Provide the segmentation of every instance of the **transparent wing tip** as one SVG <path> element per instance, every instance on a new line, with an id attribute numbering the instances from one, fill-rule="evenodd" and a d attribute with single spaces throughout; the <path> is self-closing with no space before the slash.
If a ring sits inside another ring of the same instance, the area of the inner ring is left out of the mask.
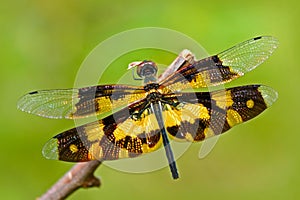
<path id="1" fill-rule="evenodd" d="M 261 50 L 261 55 L 262 59 L 261 63 L 262 62 L 269 57 L 270 57 L 275 50 L 279 45 L 279 43 L 278 39 L 272 36 L 258 36 L 260 37 L 253 38 L 251 43 L 259 49 Z"/>
<path id="2" fill-rule="evenodd" d="M 258 90 L 259 90 L 262 96 L 265 101 L 266 105 L 269 107 L 278 99 L 278 95 L 277 90 L 276 92 L 273 88 L 266 86 L 262 86 L 264 85 L 260 86 Z"/>
<path id="3" fill-rule="evenodd" d="M 58 148 L 57 139 L 55 138 L 53 138 L 49 140 L 44 146 L 42 152 L 43 156 L 47 159 L 58 160 Z"/>
<path id="4" fill-rule="evenodd" d="M 27 113 L 32 114 L 43 117 L 57 119 L 65 118 L 69 119 L 72 118 L 72 113 L 74 110 L 73 106 L 80 100 L 77 98 L 78 90 L 76 89 L 65 89 L 63 90 L 43 90 L 31 92 L 21 97 L 20 98 L 17 103 L 17 109 Z"/>
<path id="5" fill-rule="evenodd" d="M 17 109 L 18 109 L 25 112 L 30 112 L 30 111 L 26 109 L 26 108 L 28 104 L 28 99 L 30 95 L 37 93 L 36 91 L 34 92 L 32 92 L 25 95 L 19 98 L 17 104 Z"/>
<path id="6" fill-rule="evenodd" d="M 269 43 L 272 48 L 275 49 L 278 47 L 279 43 L 278 39 L 272 36 L 260 36 L 262 37 L 258 37 L 254 38 L 254 40 L 263 39 L 265 43 Z"/>

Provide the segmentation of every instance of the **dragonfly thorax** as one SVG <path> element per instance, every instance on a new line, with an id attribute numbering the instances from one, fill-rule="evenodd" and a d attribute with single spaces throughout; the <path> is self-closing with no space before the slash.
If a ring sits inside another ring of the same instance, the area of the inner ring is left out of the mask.
<path id="1" fill-rule="evenodd" d="M 162 96 L 162 94 L 157 91 L 152 91 L 154 92 L 150 92 L 147 96 L 147 98 L 146 96 L 148 102 L 155 103 L 159 102 L 161 100 Z"/>
<path id="2" fill-rule="evenodd" d="M 144 86 L 144 89 L 148 94 L 146 98 L 147 98 L 148 102 L 153 102 L 151 103 L 157 102 L 161 99 L 162 95 L 158 90 L 159 86 L 159 84 L 157 83 L 149 83 Z"/>

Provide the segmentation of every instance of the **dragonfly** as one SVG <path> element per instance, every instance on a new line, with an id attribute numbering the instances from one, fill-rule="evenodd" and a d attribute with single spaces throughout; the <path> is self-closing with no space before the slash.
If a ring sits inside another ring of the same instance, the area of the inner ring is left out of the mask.
<path id="1" fill-rule="evenodd" d="M 218 54 L 197 61 L 193 54 L 187 50 L 176 59 L 161 75 L 157 77 L 158 68 L 155 62 L 148 60 L 133 62 L 129 64 L 129 68 L 136 68 L 136 73 L 143 82 L 140 86 L 121 84 L 98 85 L 80 88 L 45 90 L 40 90 L 28 93 L 21 97 L 18 102 L 18 109 L 42 117 L 58 119 L 77 119 L 100 115 L 118 109 L 104 117 L 65 131 L 55 136 L 47 142 L 43 149 L 43 154 L 45 158 L 73 162 L 84 162 L 94 160 L 104 161 L 125 158 L 132 158 L 152 152 L 164 147 L 169 166 L 173 179 L 180 178 L 170 142 L 172 140 L 180 142 L 199 142 L 211 137 L 222 134 L 234 126 L 254 118 L 275 102 L 278 96 L 276 91 L 268 86 L 256 84 L 208 91 L 198 91 L 202 88 L 211 88 L 227 83 L 240 77 L 254 69 L 268 58 L 278 46 L 278 40 L 271 36 L 259 36 L 251 39 L 234 46 Z"/>

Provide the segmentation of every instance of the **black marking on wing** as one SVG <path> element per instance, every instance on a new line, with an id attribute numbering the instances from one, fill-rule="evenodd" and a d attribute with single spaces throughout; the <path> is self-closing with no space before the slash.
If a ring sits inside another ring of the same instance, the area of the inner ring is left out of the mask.
<path id="1" fill-rule="evenodd" d="M 176 94 L 176 99 L 172 94 L 168 100 L 168 95 L 163 96 L 166 102 L 177 101 L 181 102 L 174 107 L 173 106 L 171 111 L 164 111 L 172 113 L 169 115 L 179 115 L 177 116 L 172 116 L 173 119 L 177 119 L 178 123 L 171 122 L 171 117 L 166 118 L 166 127 L 169 134 L 178 139 L 186 141 L 186 140 L 193 141 L 201 141 L 209 137 L 223 133 L 230 129 L 232 127 L 238 124 L 249 120 L 257 116 L 273 103 L 277 98 L 277 93 L 270 87 L 258 85 L 250 85 L 246 86 L 241 86 L 227 89 L 224 91 L 215 91 L 210 93 L 206 92 L 186 93 L 180 93 Z"/>
<path id="2" fill-rule="evenodd" d="M 111 160 L 134 157 L 142 154 L 156 150 L 158 148 L 161 137 L 161 131 L 148 119 L 145 125 L 139 124 L 153 113 L 148 113 L 146 108 L 142 118 L 138 119 L 132 117 L 133 113 L 140 109 L 145 104 L 145 100 L 140 101 L 132 104 L 130 106 L 100 120 L 83 125 L 69 130 L 57 135 L 46 144 L 43 153 L 46 158 L 62 160 L 72 162 L 76 162 L 94 160 Z M 76 152 L 72 148 L 72 143 L 78 149 Z M 151 131 L 147 131 L 147 126 L 148 128 Z"/>
<path id="3" fill-rule="evenodd" d="M 235 46 L 225 51 L 213 56 L 197 61 L 192 64 L 182 68 L 169 76 L 165 79 L 161 81 L 162 88 L 168 89 L 172 91 L 178 91 L 183 89 L 192 88 L 198 88 L 217 85 L 226 83 L 231 81 L 239 77 L 252 70 L 266 60 L 273 52 L 278 46 L 278 42 L 276 38 L 268 36 L 262 36 L 246 41 Z"/>

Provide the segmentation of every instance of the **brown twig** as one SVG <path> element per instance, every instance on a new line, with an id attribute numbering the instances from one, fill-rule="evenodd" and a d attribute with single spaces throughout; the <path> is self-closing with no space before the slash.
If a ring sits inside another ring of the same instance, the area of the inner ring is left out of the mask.
<path id="1" fill-rule="evenodd" d="M 101 183 L 99 179 L 98 178 L 94 176 L 94 172 L 101 163 L 100 161 L 89 161 L 91 162 L 79 163 L 77 164 L 73 167 L 59 180 L 44 194 L 40 197 L 38 198 L 39 200 L 60 199 L 64 199 L 75 191 L 80 188 L 99 187 Z"/>

